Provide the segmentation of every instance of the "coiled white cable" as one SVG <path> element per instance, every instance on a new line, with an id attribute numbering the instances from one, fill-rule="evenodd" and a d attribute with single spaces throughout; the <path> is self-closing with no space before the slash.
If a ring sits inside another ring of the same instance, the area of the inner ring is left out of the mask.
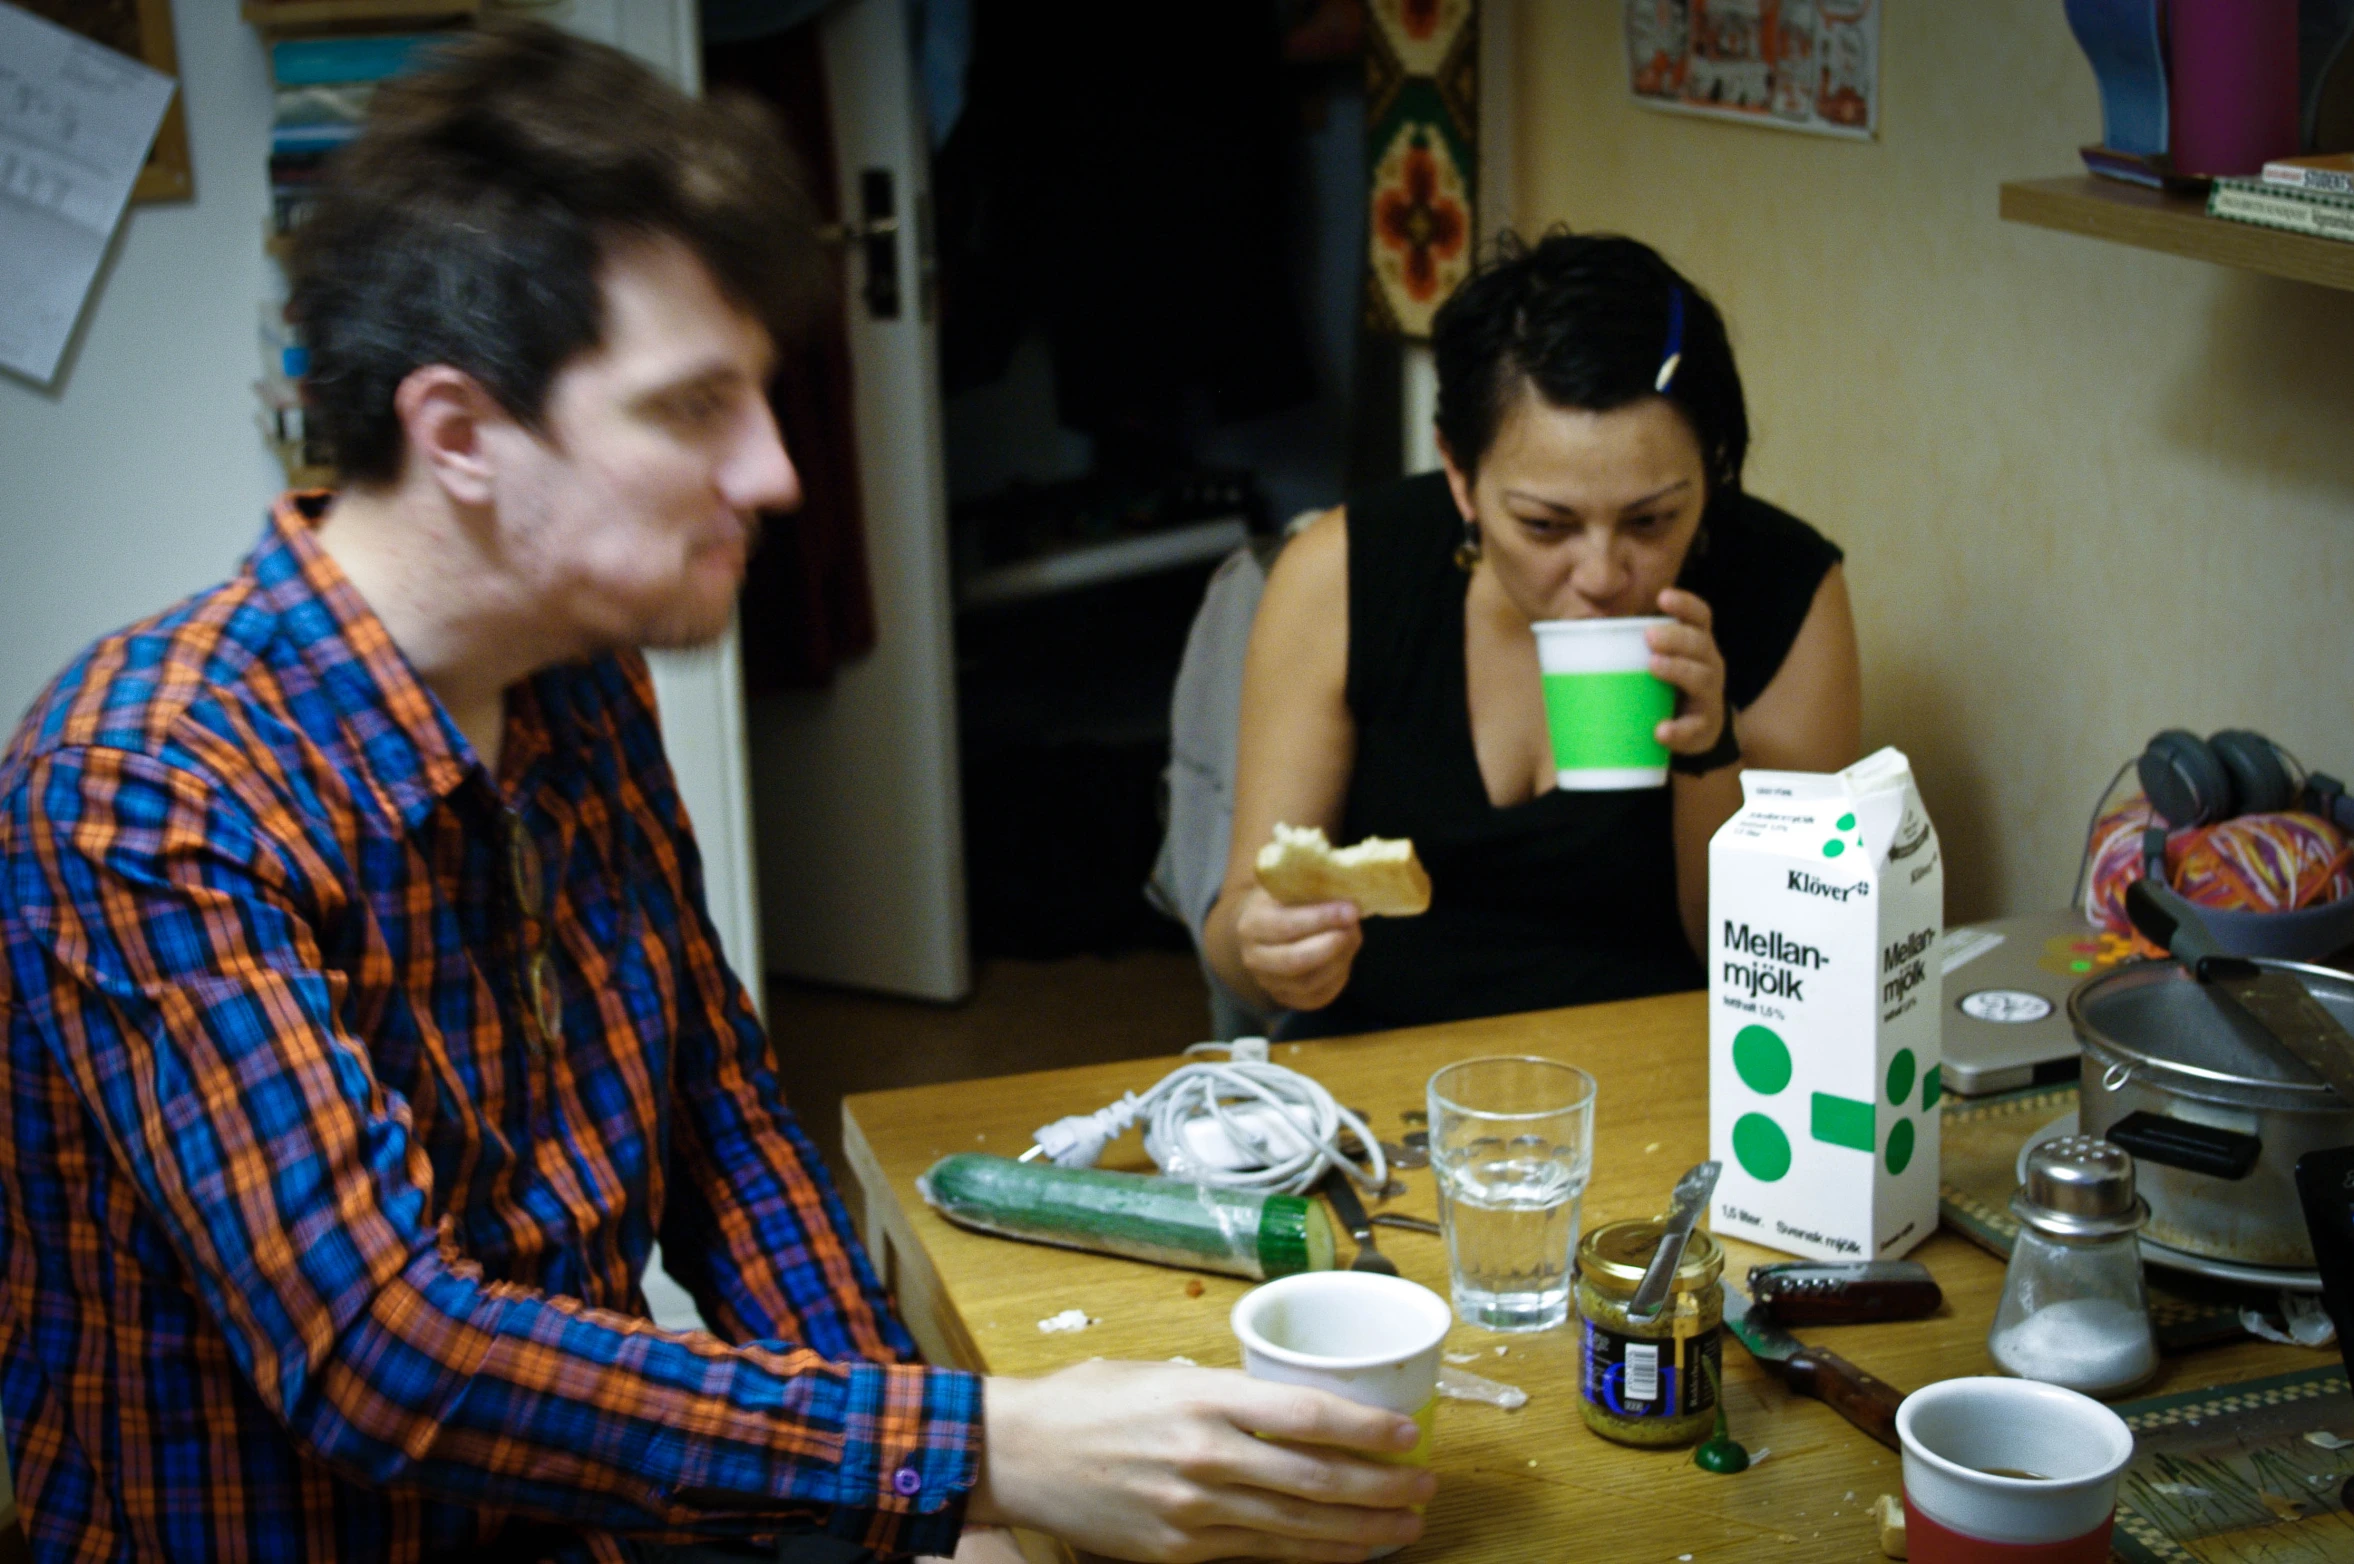
<path id="1" fill-rule="evenodd" d="M 1387 1186 L 1388 1166 L 1379 1141 L 1367 1124 L 1310 1077 L 1267 1061 L 1265 1039 L 1244 1038 L 1233 1043 L 1196 1044 L 1185 1051 L 1190 1055 L 1217 1048 L 1230 1053 L 1226 1061 L 1185 1064 L 1141 1095 L 1132 1092 L 1094 1113 L 1070 1116 L 1039 1128 L 1024 1162 L 1043 1155 L 1061 1167 L 1092 1167 L 1112 1140 L 1142 1120 L 1146 1153 L 1166 1176 L 1190 1182 L 1303 1195 L 1332 1170 L 1340 1170 L 1370 1192 Z M 1338 1138 L 1345 1127 L 1364 1150 L 1363 1165 L 1341 1152 Z"/>

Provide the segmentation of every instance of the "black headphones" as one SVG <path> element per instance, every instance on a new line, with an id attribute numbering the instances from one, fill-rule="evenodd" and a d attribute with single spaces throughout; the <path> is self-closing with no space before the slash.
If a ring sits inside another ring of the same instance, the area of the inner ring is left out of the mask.
<path id="1" fill-rule="evenodd" d="M 2204 741 L 2188 730 L 2170 729 L 2153 736 L 2135 765 L 2142 791 L 2164 826 L 2153 824 L 2143 832 L 2144 870 L 2155 883 L 2165 884 L 2163 861 L 2168 829 L 2208 825 L 2240 815 L 2303 809 L 2354 833 L 2354 800 L 2348 800 L 2343 783 L 2322 773 L 2308 771 L 2294 757 L 2268 739 L 2249 730 L 2221 730 Z"/>

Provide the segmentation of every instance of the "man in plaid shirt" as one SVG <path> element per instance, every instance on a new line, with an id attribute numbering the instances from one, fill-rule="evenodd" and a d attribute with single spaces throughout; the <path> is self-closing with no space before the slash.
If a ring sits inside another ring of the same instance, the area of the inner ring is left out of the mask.
<path id="1" fill-rule="evenodd" d="M 721 958 L 638 649 L 703 644 L 727 624 L 758 514 L 799 498 L 763 392 L 814 242 L 779 143 L 748 106 L 687 100 L 614 51 L 531 26 L 481 32 L 386 88 L 297 240 L 295 309 L 313 346 L 312 411 L 338 450 L 343 489 L 285 498 L 234 578 L 91 647 L 38 700 L 0 765 L 0 1111 L 0 1396 L 23 1520 L 37 1556 L 64 1560 L 809 1559 L 955 1550 L 966 1522 L 1023 1524 L 1120 1557 L 1354 1557 L 1416 1535 L 1429 1474 L 1369 1459 L 1413 1445 L 1412 1421 L 1327 1396 L 1179 1366 L 1095 1363 L 1041 1381 L 991 1380 L 918 1364 L 826 1175 L 780 1097 L 753 1009 Z M 648 1321 L 640 1280 L 656 1238 L 716 1333 L 665 1332 Z"/>

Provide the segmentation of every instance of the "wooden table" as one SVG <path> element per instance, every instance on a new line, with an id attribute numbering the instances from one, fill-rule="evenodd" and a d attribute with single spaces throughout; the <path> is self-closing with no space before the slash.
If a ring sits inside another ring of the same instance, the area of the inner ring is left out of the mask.
<path id="1" fill-rule="evenodd" d="M 1425 1537 L 1405 1559 L 1679 1561 L 1879 1560 L 1870 1504 L 1901 1489 L 1897 1458 L 1817 1402 L 1791 1396 L 1736 1344 L 1725 1344 L 1725 1397 L 1734 1436 L 1767 1459 L 1740 1477 L 1713 1476 L 1694 1467 L 1688 1451 L 1640 1452 L 1597 1439 L 1578 1417 L 1576 1331 L 1502 1336 L 1457 1323 L 1446 1348 L 1479 1353 L 1474 1371 L 1526 1388 L 1530 1404 L 1516 1412 L 1445 1399 L 1438 1406 L 1435 1465 L 1441 1481 Z M 1037 1126 L 1150 1086 L 1175 1064 L 1159 1058 L 853 1096 L 844 1103 L 845 1154 L 863 1197 L 866 1235 L 916 1337 L 932 1360 L 996 1374 L 1039 1375 L 1094 1356 L 1239 1365 L 1227 1315 L 1249 1283 L 975 1235 L 945 1223 L 923 1204 L 913 1180 L 939 1156 L 960 1150 L 1019 1155 Z M 1704 996 L 1689 994 L 1275 1048 L 1274 1059 L 1315 1077 L 1394 1140 L 1440 1064 L 1493 1053 L 1536 1053 L 1581 1065 L 1598 1079 L 1594 1173 L 1583 1204 L 1584 1226 L 1662 1211 L 1674 1178 L 1708 1152 Z M 1953 1376 L 1994 1372 L 1984 1344 L 2004 1273 L 2000 1261 L 1944 1231 L 1912 1253 L 1938 1276 L 1948 1303 L 1932 1320 L 1803 1331 L 1903 1390 Z M 2191 1390 L 2325 1362 L 2314 1352 L 2251 1341 L 2172 1359 L 2145 1395 Z M 1440 1239 L 1384 1227 L 1379 1242 L 1406 1275 L 1445 1294 L 1447 1271 Z M 1433 1176 L 1422 1170 L 1388 1209 L 1435 1218 Z M 1037 1322 L 1075 1306 L 1101 1322 L 1080 1333 L 1043 1334 Z M 1133 1133 L 1105 1155 L 1104 1166 L 1151 1171 Z M 1729 1275 L 1776 1255 L 1740 1241 L 1727 1242 Z"/>

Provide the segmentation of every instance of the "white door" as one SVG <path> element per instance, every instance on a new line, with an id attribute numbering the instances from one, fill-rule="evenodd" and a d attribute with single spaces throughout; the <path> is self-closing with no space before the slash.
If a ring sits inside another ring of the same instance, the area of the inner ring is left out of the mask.
<path id="1" fill-rule="evenodd" d="M 860 220 L 870 171 L 888 172 L 896 221 L 897 313 L 879 316 L 868 302 L 867 246 L 851 246 L 846 295 L 861 492 L 878 634 L 874 651 L 840 669 L 830 689 L 756 699 L 748 708 L 753 809 L 759 847 L 760 916 L 769 972 L 934 1000 L 961 999 L 969 990 L 944 459 L 935 334 L 919 268 L 920 217 L 928 201 L 928 154 L 918 102 L 904 0 L 843 0 L 820 22 L 845 220 Z"/>
<path id="2" fill-rule="evenodd" d="M 733 631 L 720 645 L 697 653 L 654 653 L 648 658 L 655 682 L 666 749 L 704 861 L 707 899 L 727 960 L 747 984 L 756 1005 L 763 1004 L 763 962 L 748 783 L 741 668 Z M 626 49 L 688 92 L 701 91 L 700 33 L 696 0 L 558 0 L 533 12 L 579 34 Z"/>

